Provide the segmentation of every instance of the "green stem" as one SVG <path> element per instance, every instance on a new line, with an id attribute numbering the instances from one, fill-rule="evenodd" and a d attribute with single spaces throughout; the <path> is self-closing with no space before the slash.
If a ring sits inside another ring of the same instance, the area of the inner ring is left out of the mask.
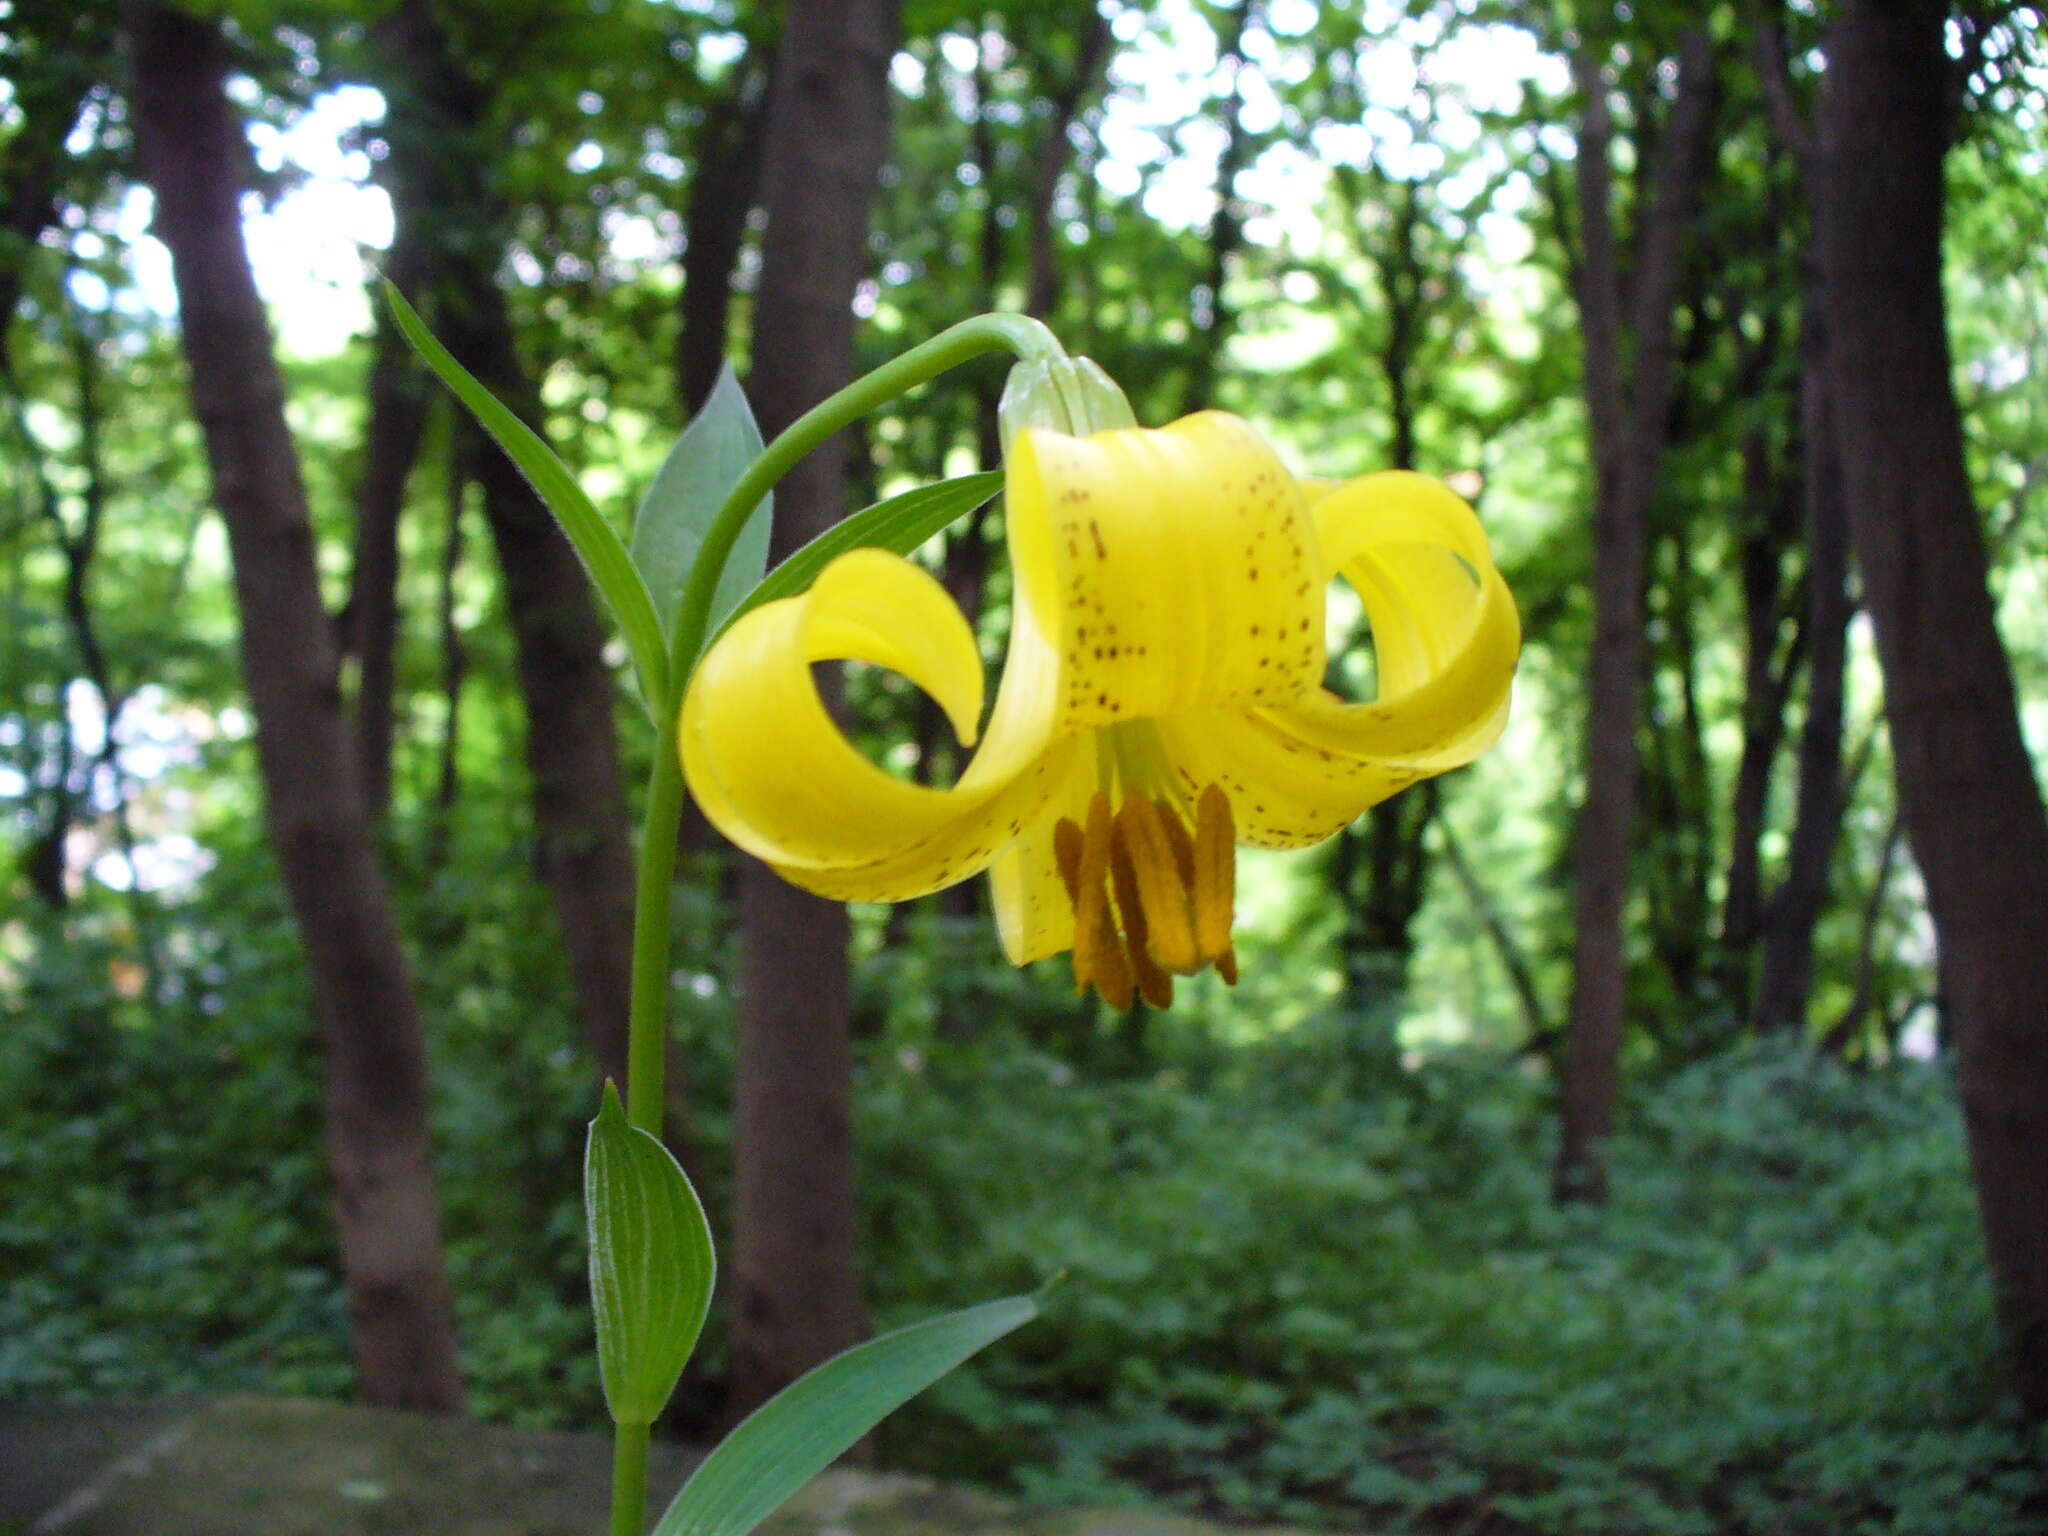
<path id="1" fill-rule="evenodd" d="M 629 1124 L 660 1138 L 663 1122 L 667 995 L 671 940 L 670 905 L 684 792 L 678 747 L 679 697 L 662 709 L 654 763 L 650 772 L 637 874 L 629 1015 L 627 1109 Z"/>
<path id="2" fill-rule="evenodd" d="M 668 915 L 684 790 L 677 747 L 680 702 L 708 628 L 711 603 L 733 544 L 756 506 L 798 461 L 843 428 L 883 404 L 977 355 L 1001 348 L 1027 360 L 1065 356 L 1057 340 L 1039 321 L 1019 314 L 987 314 L 954 325 L 837 392 L 782 431 L 740 477 L 708 527 L 681 600 L 671 640 L 670 695 L 660 713 L 660 736 L 650 776 L 637 883 L 629 1020 L 627 1107 L 629 1124 L 659 1137 L 662 1124 L 665 1022 L 670 938 Z"/>
<path id="3" fill-rule="evenodd" d="M 712 601 L 731 549 L 752 511 L 798 461 L 841 429 L 888 401 L 979 354 L 1004 349 L 1025 360 L 1063 358 L 1063 349 L 1042 323 L 1020 314 L 988 314 L 956 324 L 837 392 L 779 434 L 738 480 L 708 528 L 683 595 L 671 640 L 668 699 L 659 706 L 660 733 L 649 780 L 636 884 L 626 1096 L 628 1123 L 659 1138 L 663 1119 L 671 896 L 684 791 L 678 748 L 680 703 L 696 658 L 704 645 Z M 639 1536 L 644 1525 L 649 1434 L 647 1426 L 620 1425 L 616 1428 L 611 1536 Z"/>
<path id="4" fill-rule="evenodd" d="M 609 1536 L 642 1536 L 645 1516 L 650 1427 L 646 1425 L 622 1425 L 616 1425 L 613 1466 L 613 1488 Z"/>
<path id="5" fill-rule="evenodd" d="M 1009 350 L 1022 360 L 1056 360 L 1065 356 L 1057 340 L 1039 321 L 1019 314 L 987 314 L 956 324 L 854 382 L 796 420 L 772 441 L 733 487 L 710 526 L 682 597 L 671 645 L 671 685 L 678 703 L 706 633 L 710 610 L 727 557 L 756 505 L 800 459 L 838 432 L 877 407 L 977 355 L 999 349 Z"/>

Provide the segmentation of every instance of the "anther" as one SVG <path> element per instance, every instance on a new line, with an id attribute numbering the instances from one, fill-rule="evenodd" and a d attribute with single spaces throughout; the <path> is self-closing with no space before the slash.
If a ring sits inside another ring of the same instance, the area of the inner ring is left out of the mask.
<path id="1" fill-rule="evenodd" d="M 1116 830 L 1131 860 L 1140 903 L 1143 909 L 1151 954 L 1166 971 L 1190 975 L 1201 966 L 1187 907 L 1187 885 L 1179 879 L 1180 872 L 1165 818 L 1148 798 L 1134 796 L 1126 800 L 1116 817 Z"/>
<path id="2" fill-rule="evenodd" d="M 1129 1007 L 1134 993 L 1132 971 L 1109 905 L 1108 870 L 1112 825 L 1106 797 L 1098 793 L 1090 802 L 1086 831 L 1067 818 L 1056 824 L 1054 832 L 1055 857 L 1075 912 L 1075 935 L 1072 952 L 1076 991 L 1085 992 L 1091 983 L 1112 1006 L 1121 1010 Z"/>
<path id="3" fill-rule="evenodd" d="M 1106 794 L 1098 792 L 1089 801 L 1085 825 L 1064 817 L 1054 825 L 1053 854 L 1076 917 L 1072 957 L 1077 991 L 1092 987 L 1117 1009 L 1128 1008 L 1136 995 L 1158 1009 L 1172 1004 L 1174 974 L 1193 974 L 1210 964 L 1233 986 L 1239 977 L 1232 937 L 1235 887 L 1235 834 L 1229 801 L 1220 786 L 1211 784 L 1198 796 L 1192 831 L 1168 801 L 1133 793 L 1113 814 Z"/>
<path id="4" fill-rule="evenodd" d="M 1126 949 L 1132 964 L 1140 994 L 1156 1009 L 1171 1006 L 1173 995 L 1172 977 L 1159 965 L 1150 952 L 1148 927 L 1131 856 L 1122 839 L 1112 838 L 1110 865 L 1114 894 L 1123 921 Z"/>
<path id="5" fill-rule="evenodd" d="M 1228 956 L 1227 980 L 1235 982 L 1235 965 L 1231 937 L 1234 915 L 1235 875 L 1235 835 L 1228 798 L 1218 785 L 1210 784 L 1198 798 L 1191 885 L 1196 940 L 1204 956 L 1223 970 Z"/>

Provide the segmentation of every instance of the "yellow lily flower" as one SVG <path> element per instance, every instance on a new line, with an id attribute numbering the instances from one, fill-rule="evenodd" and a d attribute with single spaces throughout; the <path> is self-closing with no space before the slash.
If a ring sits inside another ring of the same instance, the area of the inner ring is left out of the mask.
<path id="1" fill-rule="evenodd" d="M 985 731 L 983 661 L 968 623 L 938 581 L 912 562 L 871 548 L 840 556 L 802 596 L 761 605 L 733 624 L 701 661 L 682 707 L 681 754 L 690 788 L 719 830 L 797 885 L 837 900 L 908 900 L 989 869 L 1003 948 L 1017 965 L 1071 950 L 1077 987 L 1095 987 L 1114 1006 L 1170 1003 L 1173 977 L 1213 967 L 1234 983 L 1235 847 L 1300 848 L 1322 841 L 1402 787 L 1472 760 L 1503 728 L 1520 637 L 1518 616 L 1472 509 L 1440 483 L 1410 472 L 1377 473 L 1336 486 L 1296 479 L 1250 425 L 1228 414 L 1204 411 L 1159 430 L 1120 428 L 1077 437 L 1038 427 L 1017 431 L 1006 456 L 1006 523 L 1015 590 L 1008 655 Z M 810 666 L 841 659 L 895 669 L 929 692 L 975 755 L 950 789 L 908 783 L 871 764 L 845 738 L 818 697 Z M 1326 579 L 1336 572 L 1352 583 L 1371 618 L 1378 697 L 1350 704 L 1324 689 Z"/>

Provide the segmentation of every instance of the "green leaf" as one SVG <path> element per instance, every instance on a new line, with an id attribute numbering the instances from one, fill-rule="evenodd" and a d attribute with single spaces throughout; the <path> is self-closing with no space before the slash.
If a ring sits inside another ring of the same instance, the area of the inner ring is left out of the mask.
<path id="1" fill-rule="evenodd" d="M 466 370 L 441 345 L 396 287 L 387 280 L 381 286 L 400 330 L 432 370 L 506 452 L 562 528 L 617 621 L 635 665 L 640 688 L 651 715 L 667 705 L 667 658 L 662 629 L 647 589 L 623 543 L 549 446 Z"/>
<path id="2" fill-rule="evenodd" d="M 608 1081 L 599 1115 L 590 1126 L 585 1163 L 585 1200 L 589 1232 L 590 1276 L 603 1386 L 612 1417 L 620 1424 L 650 1425 L 666 1403 L 698 1339 L 709 1304 L 716 1269 L 711 1236 L 701 1204 L 683 1170 L 657 1138 L 628 1124 L 615 1088 Z"/>
<path id="3" fill-rule="evenodd" d="M 635 514 L 630 554 L 646 585 L 665 633 L 672 633 L 679 602 L 710 525 L 735 483 L 762 451 L 763 441 L 753 414 L 730 367 L 726 365 L 703 406 L 682 432 Z M 767 563 L 772 517 L 772 496 L 764 498 L 749 516 L 729 554 L 713 598 L 709 621 L 714 630 L 760 580 Z"/>
<path id="4" fill-rule="evenodd" d="M 918 488 L 877 503 L 850 516 L 791 555 L 766 576 L 734 609 L 726 623 L 764 602 L 800 594 L 832 559 L 857 547 L 879 547 L 906 556 L 937 532 L 991 499 L 1002 487 L 1003 471 L 993 470 L 959 477 Z"/>
<path id="5" fill-rule="evenodd" d="M 845 1352 L 802 1377 L 747 1418 L 706 1458 L 659 1521 L 653 1536 L 742 1536 L 899 1406 L 977 1352 L 1038 1314 L 1037 1297 L 1023 1296 L 1000 1300 L 901 1329 Z"/>

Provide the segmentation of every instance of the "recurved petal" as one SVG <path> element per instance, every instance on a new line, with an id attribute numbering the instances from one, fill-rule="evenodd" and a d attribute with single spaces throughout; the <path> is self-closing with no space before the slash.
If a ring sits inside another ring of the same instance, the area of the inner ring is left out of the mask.
<path id="1" fill-rule="evenodd" d="M 1393 471 L 1352 481 L 1320 498 L 1314 509 L 1323 560 L 1353 582 L 1370 616 L 1380 681 L 1376 699 L 1350 705 L 1319 687 L 1293 703 L 1236 711 L 1210 710 L 1161 723 L 1175 765 L 1190 786 L 1219 781 L 1230 795 L 1240 840 L 1258 847 L 1301 847 L 1323 839 L 1405 786 L 1470 761 L 1491 745 L 1504 725 L 1521 632 L 1513 601 L 1492 560 L 1483 531 L 1468 505 L 1440 483 L 1419 475 Z"/>
<path id="2" fill-rule="evenodd" d="M 1075 909 L 1060 871 L 1056 827 L 1063 818 L 1078 828 L 1085 824 L 1098 779 L 1093 752 L 1067 742 L 1066 766 L 1047 803 L 995 860 L 990 869 L 992 905 L 1005 955 L 1013 965 L 1021 965 L 1069 950 L 1075 942 Z"/>
<path id="3" fill-rule="evenodd" d="M 764 604 L 736 622 L 707 654 L 691 682 L 681 717 L 681 757 L 691 789 L 709 818 L 740 847 L 772 863 L 791 881 L 842 900 L 896 900 L 933 890 L 977 872 L 1027 823 L 1059 780 L 1072 745 L 1053 736 L 1053 675 L 1041 640 L 1028 624 L 1016 626 L 1009 663 L 983 745 L 951 790 L 903 782 L 872 764 L 846 740 L 819 697 L 810 668 L 819 661 L 854 660 L 894 668 L 933 694 L 965 740 L 973 740 L 983 689 L 980 654 L 964 618 L 932 576 L 897 556 L 866 548 L 838 558 L 801 597 Z"/>
<path id="4" fill-rule="evenodd" d="M 1322 571 L 1303 494 L 1271 448 L 1238 417 L 1207 411 L 1158 430 L 1126 428 L 1076 438 L 1036 428 L 1019 433 L 1012 448 L 1006 485 L 1011 554 L 1021 599 L 1061 663 L 1060 713 L 1063 726 L 1079 728 L 1221 706 L 1283 701 L 1315 685 L 1323 670 Z"/>

